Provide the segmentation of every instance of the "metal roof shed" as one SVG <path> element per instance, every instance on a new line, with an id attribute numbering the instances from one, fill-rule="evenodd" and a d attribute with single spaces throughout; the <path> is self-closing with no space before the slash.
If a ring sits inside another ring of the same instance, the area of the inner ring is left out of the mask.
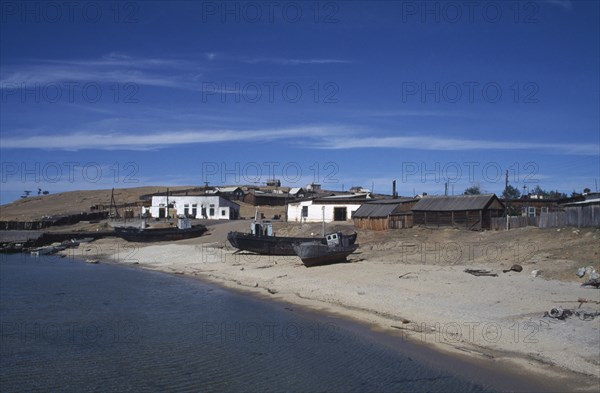
<path id="1" fill-rule="evenodd" d="M 363 204 L 352 216 L 356 227 L 364 229 L 379 230 L 408 228 L 412 225 L 411 215 L 412 217 L 411 207 L 419 200 L 414 198 L 402 198 L 400 199 L 390 199 L 374 201 Z"/>
<path id="2" fill-rule="evenodd" d="M 438 227 L 442 226 L 463 227 L 469 229 L 476 230 L 489 229 L 491 224 L 491 218 L 504 216 L 505 207 L 495 194 L 484 194 L 480 195 L 442 196 L 439 197 L 433 196 L 423 198 L 412 207 L 413 215 L 413 225 L 433 226 Z"/>

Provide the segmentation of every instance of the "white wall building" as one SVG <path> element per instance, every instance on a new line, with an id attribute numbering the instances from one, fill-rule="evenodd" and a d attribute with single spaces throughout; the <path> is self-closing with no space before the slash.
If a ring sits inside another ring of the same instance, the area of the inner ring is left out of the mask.
<path id="1" fill-rule="evenodd" d="M 200 219 L 237 219 L 239 215 L 240 206 L 237 204 L 219 196 L 168 196 L 152 196 L 152 206 L 148 208 L 143 208 L 142 213 L 149 213 L 154 218 L 163 218 L 170 214 L 171 217 L 182 216 Z M 170 206 L 167 210 L 167 199 Z"/>
<path id="2" fill-rule="evenodd" d="M 371 197 L 365 194 L 358 194 L 356 195 L 344 195 L 325 197 L 317 199 L 297 202 L 288 204 L 287 211 L 287 218 L 288 222 L 321 222 L 324 216 L 325 222 L 342 221 L 350 221 L 354 212 Z"/>

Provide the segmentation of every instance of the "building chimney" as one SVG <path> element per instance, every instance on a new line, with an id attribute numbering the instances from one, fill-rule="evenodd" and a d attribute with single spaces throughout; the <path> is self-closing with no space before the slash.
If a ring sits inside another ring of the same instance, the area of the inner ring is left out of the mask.
<path id="1" fill-rule="evenodd" d="M 392 192 L 393 190 L 392 195 L 393 198 L 397 198 L 396 185 L 396 180 L 393 180 L 392 187 L 392 189 L 393 187 Z"/>

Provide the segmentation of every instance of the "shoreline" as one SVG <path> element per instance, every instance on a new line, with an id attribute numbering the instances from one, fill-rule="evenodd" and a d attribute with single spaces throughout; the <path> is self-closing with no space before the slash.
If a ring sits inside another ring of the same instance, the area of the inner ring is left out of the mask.
<path id="1" fill-rule="evenodd" d="M 557 321 L 542 317 L 543 313 L 534 312 L 547 294 L 570 296 L 577 292 L 598 298 L 598 290 L 582 289 L 575 283 L 533 278 L 526 274 L 509 274 L 498 277 L 474 277 L 462 272 L 464 266 L 415 265 L 388 263 L 374 259 L 307 269 L 295 258 L 237 254 L 217 243 L 180 242 L 168 244 L 127 244 L 118 239 L 105 239 L 93 243 L 102 253 L 96 254 L 101 261 L 194 278 L 238 292 L 299 307 L 307 311 L 331 315 L 365 326 L 371 331 L 408 342 L 489 370 L 500 370 L 525 381 L 530 381 L 548 391 L 574 390 L 581 391 L 595 391 L 600 373 L 600 362 L 597 358 L 599 317 L 592 321 L 569 320 Z M 533 305 L 523 310 L 503 304 L 508 296 L 509 300 L 525 295 Z M 500 297 L 498 314 L 487 310 L 485 291 Z M 460 291 L 474 286 L 463 296 L 478 293 L 484 306 L 461 300 Z M 489 281 L 503 279 L 504 288 L 485 288 Z M 382 275 L 389 278 L 378 286 L 375 276 L 381 279 Z M 524 293 L 510 290 L 519 287 L 527 288 Z M 446 304 L 438 304 L 443 297 L 450 301 Z M 440 287 L 437 296 L 432 287 Z M 323 288 L 323 283 L 330 283 L 330 288 Z M 480 286 L 488 279 L 483 292 Z M 462 313 L 472 307 L 474 312 Z M 449 291 L 447 285 L 458 288 Z"/>

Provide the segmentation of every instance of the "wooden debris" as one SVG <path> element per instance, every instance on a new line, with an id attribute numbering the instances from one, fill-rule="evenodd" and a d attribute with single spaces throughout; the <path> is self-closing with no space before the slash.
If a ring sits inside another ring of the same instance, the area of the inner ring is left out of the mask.
<path id="1" fill-rule="evenodd" d="M 582 303 L 591 303 L 600 304 L 600 301 L 597 301 L 592 299 L 586 298 L 578 298 L 577 302 Z"/>
<path id="2" fill-rule="evenodd" d="M 485 269 L 465 269 L 464 272 L 471 274 L 475 276 L 489 276 L 496 277 L 499 275 L 498 274 L 489 270 Z"/>
<path id="3" fill-rule="evenodd" d="M 475 276 L 487 276 L 496 277 L 499 275 L 498 274 L 490 270 L 484 269 L 465 269 L 464 272 L 471 274 Z"/>

